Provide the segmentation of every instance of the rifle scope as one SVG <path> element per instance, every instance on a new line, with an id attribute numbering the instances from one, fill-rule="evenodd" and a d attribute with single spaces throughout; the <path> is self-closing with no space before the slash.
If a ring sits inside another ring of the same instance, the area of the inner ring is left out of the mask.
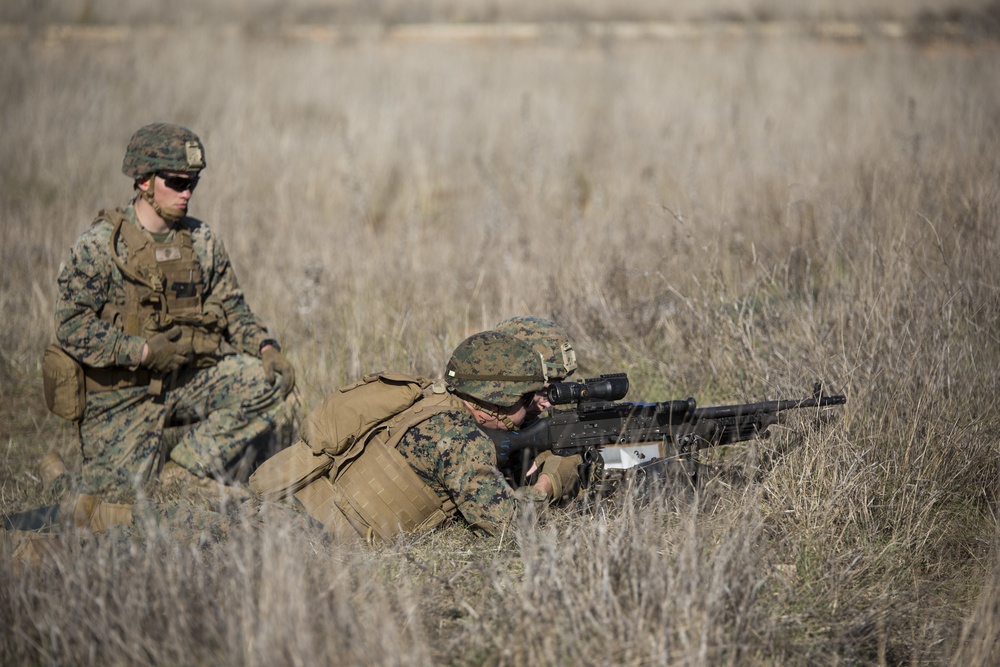
<path id="1" fill-rule="evenodd" d="M 550 403 L 554 405 L 565 404 L 590 400 L 594 401 L 601 400 L 613 401 L 623 399 L 628 391 L 629 383 L 626 373 L 616 373 L 612 374 L 604 374 L 597 378 L 591 378 L 576 382 L 562 382 L 552 383 L 547 389 L 547 396 Z"/>

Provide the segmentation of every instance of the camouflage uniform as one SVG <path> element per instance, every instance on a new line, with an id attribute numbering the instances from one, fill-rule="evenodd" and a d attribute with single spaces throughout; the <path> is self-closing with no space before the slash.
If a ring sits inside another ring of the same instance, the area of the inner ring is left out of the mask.
<path id="1" fill-rule="evenodd" d="M 451 411 L 434 416 L 412 428 L 403 437 L 396 449 L 424 481 L 440 496 L 451 498 L 456 507 L 453 515 L 458 514 L 471 526 L 495 535 L 518 511 L 520 503 L 541 503 L 547 499 L 544 493 L 531 487 L 524 487 L 516 491 L 509 486 L 498 469 L 494 443 L 479 427 L 470 414 Z"/>
<path id="2" fill-rule="evenodd" d="M 224 314 L 223 342 L 208 363 L 182 367 L 157 396 L 146 385 L 87 392 L 85 413 L 78 427 L 83 455 L 82 490 L 91 494 L 140 487 L 156 475 L 167 457 L 198 476 L 217 472 L 237 461 L 249 448 L 266 446 L 284 405 L 282 381 L 269 384 L 259 353 L 265 343 L 275 345 L 246 302 L 224 246 L 204 223 L 191 217 L 181 217 L 158 243 L 170 243 L 182 228 L 190 232 L 192 249 L 201 273 L 200 289 L 203 299 L 210 299 Z M 77 239 L 59 273 L 56 312 L 59 345 L 86 368 L 137 371 L 147 339 L 99 317 L 103 308 L 123 305 L 126 297 L 125 279 L 110 250 L 113 223 L 99 219 Z M 163 451 L 162 434 L 168 424 L 197 422 L 170 452 Z M 133 152 L 131 143 L 122 170 L 136 179 L 152 158 Z M 155 238 L 140 225 L 134 208 L 139 194 L 124 210 L 122 225 L 132 225 L 149 239 Z M 170 132 L 191 133 L 179 127 L 155 124 L 137 132 L 149 131 L 171 138 Z M 125 233 L 116 237 L 118 258 L 129 257 Z M 195 157 L 205 166 L 197 140 Z M 195 141 L 187 141 L 189 161 Z"/>

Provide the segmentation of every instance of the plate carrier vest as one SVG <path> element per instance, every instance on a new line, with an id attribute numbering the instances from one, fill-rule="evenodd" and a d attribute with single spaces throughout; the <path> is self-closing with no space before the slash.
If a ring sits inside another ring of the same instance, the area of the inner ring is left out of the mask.
<path id="1" fill-rule="evenodd" d="M 202 270 L 193 247 L 191 230 L 182 219 L 171 242 L 158 242 L 129 221 L 121 209 L 101 210 L 93 224 L 107 220 L 114 228 L 110 238 L 110 253 L 124 280 L 125 295 L 123 304 L 106 303 L 98 314 L 101 320 L 109 323 L 126 334 L 147 338 L 178 325 L 183 333 L 177 344 L 191 346 L 194 352 L 193 368 L 205 368 L 214 365 L 220 353 L 226 321 L 221 302 L 210 297 L 205 300 Z M 85 367 L 88 391 L 103 391 L 141 385 L 150 384 L 150 393 L 160 394 L 162 378 L 151 377 L 146 369 L 100 368 Z M 118 238 L 124 239 L 127 249 L 126 259 L 120 256 L 117 249 Z"/>
<path id="2" fill-rule="evenodd" d="M 280 452 L 263 463 L 250 479 L 250 488 L 264 500 L 276 500 L 293 495 L 313 518 L 337 537 L 363 536 L 367 541 L 388 540 L 401 533 L 422 533 L 433 529 L 454 513 L 455 505 L 451 498 L 439 496 L 410 466 L 396 448 L 408 430 L 437 414 L 458 411 L 467 413 L 466 405 L 442 385 L 422 378 L 400 375 L 374 375 L 342 389 L 308 417 L 303 429 L 303 440 Z M 383 414 L 344 417 L 349 410 L 336 403 L 345 393 L 357 388 L 378 391 L 387 399 L 371 402 L 382 406 Z M 333 443 L 327 435 L 338 433 Z M 397 407 L 388 407 L 395 400 Z"/>

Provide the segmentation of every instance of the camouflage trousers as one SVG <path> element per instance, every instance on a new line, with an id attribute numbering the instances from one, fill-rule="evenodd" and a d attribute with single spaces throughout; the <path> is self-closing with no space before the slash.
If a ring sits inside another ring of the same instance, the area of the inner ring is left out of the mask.
<path id="1" fill-rule="evenodd" d="M 81 490 L 87 493 L 103 493 L 131 488 L 139 489 L 157 475 L 168 458 L 200 477 L 220 473 L 251 451 L 263 451 L 268 447 L 283 405 L 282 380 L 269 386 L 260 360 L 246 355 L 228 355 L 208 369 L 182 371 L 173 385 L 158 396 L 150 395 L 145 387 L 89 393 L 84 417 L 79 428 L 82 453 Z M 166 426 L 180 423 L 194 424 L 169 451 L 163 435 Z"/>

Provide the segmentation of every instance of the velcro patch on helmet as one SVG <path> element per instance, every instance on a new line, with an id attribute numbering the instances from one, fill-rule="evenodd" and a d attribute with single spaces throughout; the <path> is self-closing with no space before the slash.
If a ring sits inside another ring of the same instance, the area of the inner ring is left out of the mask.
<path id="1" fill-rule="evenodd" d="M 185 150 L 188 167 L 200 169 L 204 167 L 204 158 L 202 149 L 200 143 L 194 140 L 189 140 L 185 142 Z"/>
<path id="2" fill-rule="evenodd" d="M 577 359 L 575 351 L 570 343 L 562 343 L 561 349 L 563 361 L 563 366 L 570 374 L 577 369 Z"/>

